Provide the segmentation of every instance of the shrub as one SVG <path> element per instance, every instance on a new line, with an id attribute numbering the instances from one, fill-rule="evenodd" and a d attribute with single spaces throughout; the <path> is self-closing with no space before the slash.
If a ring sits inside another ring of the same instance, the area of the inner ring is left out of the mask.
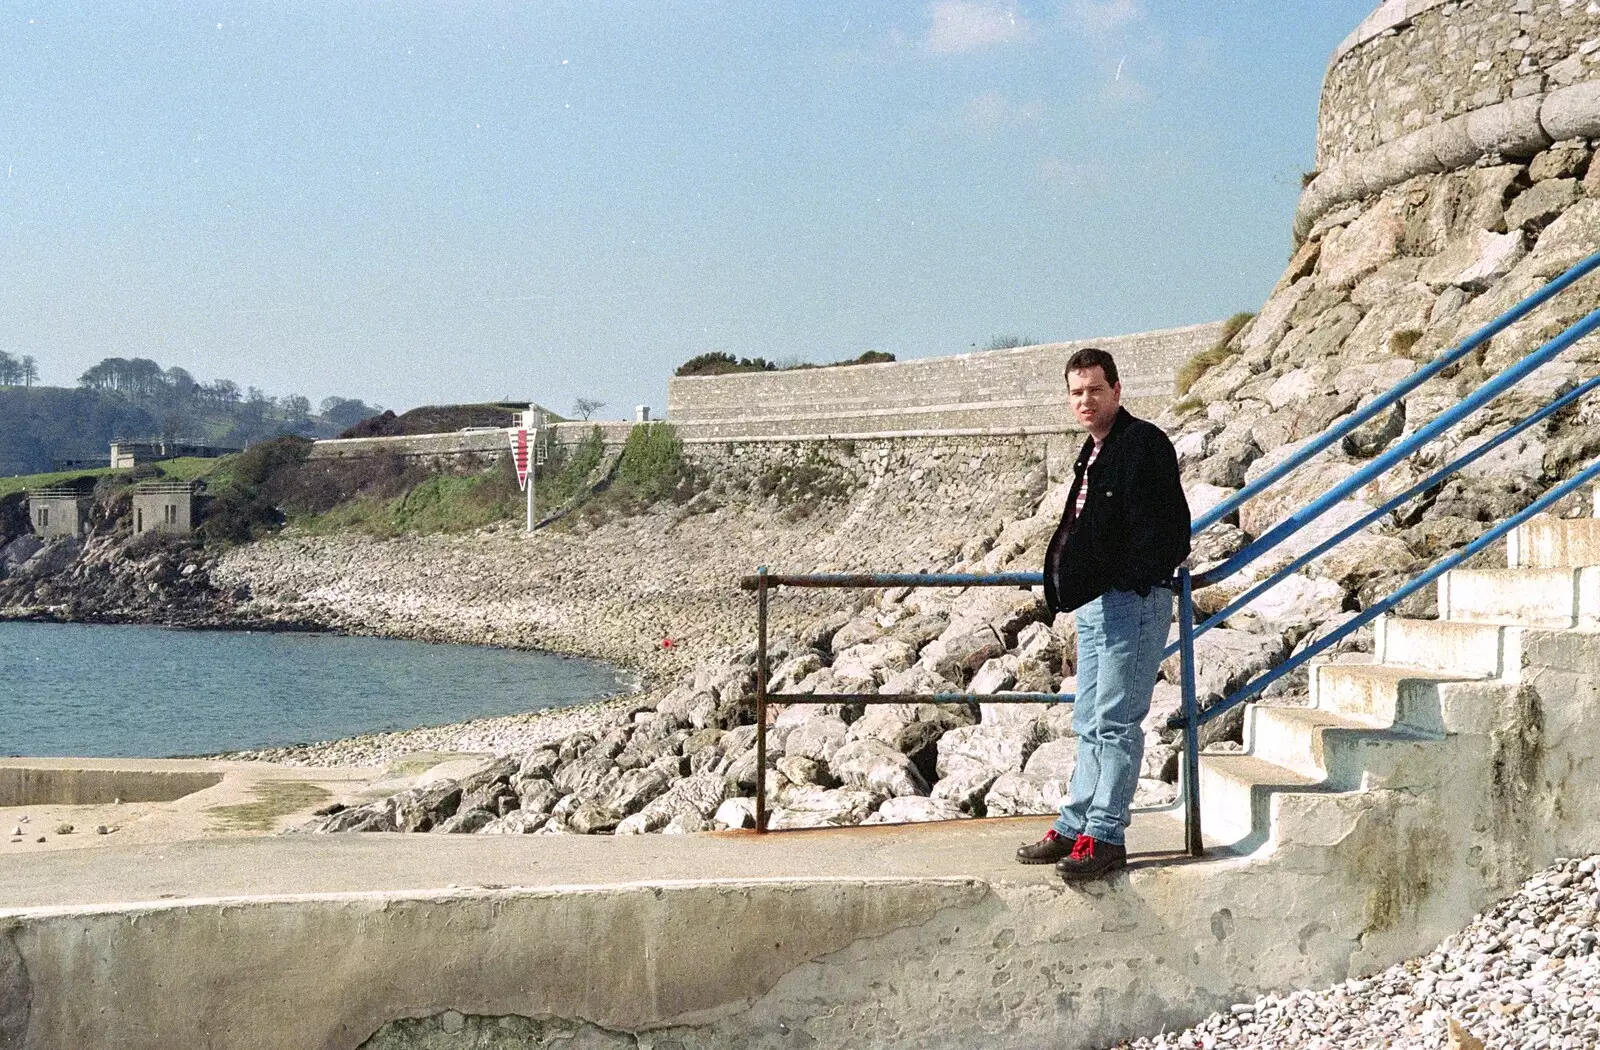
<path id="1" fill-rule="evenodd" d="M 33 531 L 29 516 L 26 494 L 21 491 L 0 495 L 0 544 Z"/>
<path id="2" fill-rule="evenodd" d="M 725 352 L 711 352 L 696 356 L 678 367 L 674 374 L 680 377 L 707 376 L 776 370 L 777 366 L 761 357 L 751 358 L 737 358 Z"/>
<path id="3" fill-rule="evenodd" d="M 682 457 L 682 445 L 674 427 L 667 423 L 647 423 L 632 427 L 623 449 L 616 469 L 616 483 L 625 490 L 625 494 L 642 501 L 650 501 L 673 493 L 685 478 L 687 468 Z"/>
<path id="4" fill-rule="evenodd" d="M 279 491 L 291 483 L 288 477 L 306 461 L 313 442 L 300 437 L 281 437 L 254 445 L 242 452 L 226 458 L 214 472 L 211 490 L 198 501 L 199 522 L 195 532 L 206 542 L 240 543 L 259 537 L 281 526 L 287 518 L 278 507 Z"/>
<path id="5" fill-rule="evenodd" d="M 1227 319 L 1216 343 L 1211 347 L 1194 355 L 1178 369 L 1175 382 L 1175 393 L 1180 398 L 1185 397 L 1196 382 L 1210 369 L 1239 351 L 1234 341 L 1255 315 L 1248 312 L 1239 312 Z"/>
<path id="6" fill-rule="evenodd" d="M 984 351 L 992 351 L 1037 345 L 1038 341 L 1029 335 L 1016 335 L 1007 334 L 993 336 L 984 347 Z"/>
<path id="7" fill-rule="evenodd" d="M 761 358 L 737 358 L 728 353 L 716 352 L 701 354 L 678 367 L 674 374 L 678 377 L 719 375 L 757 372 L 801 370 L 894 362 L 897 358 L 891 353 L 878 350 L 868 350 L 855 358 L 823 364 L 810 363 L 796 359 L 789 359 L 780 364 Z"/>
<path id="8" fill-rule="evenodd" d="M 569 448 L 557 447 L 553 452 L 552 459 L 540 474 L 536 486 L 537 498 L 542 508 L 552 510 L 587 495 L 588 486 L 594 482 L 594 475 L 604 459 L 604 439 L 600 427 L 595 426 L 580 444 Z"/>
<path id="9" fill-rule="evenodd" d="M 1389 351 L 1396 356 L 1415 359 L 1415 348 L 1423 336 L 1423 332 L 1412 329 L 1394 331 L 1389 338 Z"/>
<path id="10" fill-rule="evenodd" d="M 841 499 L 848 495 L 851 487 L 842 471 L 835 465 L 811 457 L 798 463 L 772 465 L 756 479 L 755 488 L 764 497 L 775 497 L 779 507 L 804 506 L 809 508 L 821 503 Z"/>

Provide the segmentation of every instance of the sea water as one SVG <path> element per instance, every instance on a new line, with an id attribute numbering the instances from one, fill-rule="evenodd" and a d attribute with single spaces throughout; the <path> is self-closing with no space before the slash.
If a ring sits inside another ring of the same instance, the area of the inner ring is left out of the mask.
<path id="1" fill-rule="evenodd" d="M 301 743 L 570 705 L 612 695 L 624 687 L 618 672 L 604 663 L 543 653 L 306 633 L 195 631 L 148 627 L 0 622 L 0 755 L 166 757 Z"/>

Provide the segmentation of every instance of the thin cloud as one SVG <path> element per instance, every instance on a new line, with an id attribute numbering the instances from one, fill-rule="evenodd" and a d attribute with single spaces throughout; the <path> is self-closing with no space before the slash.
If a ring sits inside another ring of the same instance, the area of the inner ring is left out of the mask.
<path id="1" fill-rule="evenodd" d="M 986 134 L 994 134 L 1009 129 L 1037 125 L 1045 115 L 1044 101 L 1036 99 L 1023 102 L 1014 102 L 1001 92 L 987 91 L 968 100 L 963 109 L 963 119 L 968 126 Z"/>
<path id="2" fill-rule="evenodd" d="M 938 0 L 930 6 L 931 25 L 924 42 L 927 49 L 936 54 L 957 54 L 973 52 L 1017 41 L 1027 32 L 1028 24 L 1013 3 L 976 2 L 972 0 Z"/>
<path id="3" fill-rule="evenodd" d="M 1109 196 L 1116 181 L 1110 168 L 1103 162 L 1092 163 L 1076 162 L 1055 154 L 1048 154 L 1036 162 L 1035 167 L 1040 182 L 1049 189 L 1065 196 L 1083 199 L 1103 199 Z"/>
<path id="4" fill-rule="evenodd" d="M 1102 36 L 1143 19 L 1145 15 L 1142 0 L 1069 0 L 1066 10 L 1069 25 L 1077 32 L 1091 36 Z"/>

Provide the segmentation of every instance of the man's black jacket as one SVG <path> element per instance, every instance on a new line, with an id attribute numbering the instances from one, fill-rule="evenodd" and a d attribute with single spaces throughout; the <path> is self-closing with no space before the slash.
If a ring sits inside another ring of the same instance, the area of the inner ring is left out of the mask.
<path id="1" fill-rule="evenodd" d="M 1061 523 L 1048 545 L 1044 570 L 1045 594 L 1050 612 L 1071 611 L 1111 590 L 1126 590 L 1148 595 L 1150 587 L 1168 582 L 1189 553 L 1191 520 L 1174 449 L 1166 435 L 1153 424 L 1135 417 L 1123 407 L 1117 415 L 1093 466 L 1086 469 L 1093 441 L 1085 441 L 1074 466 L 1075 475 Z M 1083 485 L 1090 486 L 1082 514 L 1074 519 L 1074 508 Z"/>

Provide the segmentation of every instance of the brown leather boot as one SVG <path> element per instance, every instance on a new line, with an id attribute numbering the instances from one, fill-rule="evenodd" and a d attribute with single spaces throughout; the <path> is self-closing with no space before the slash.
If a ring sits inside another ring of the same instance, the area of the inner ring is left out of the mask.
<path id="1" fill-rule="evenodd" d="M 1067 882 L 1087 881 L 1108 876 L 1114 872 L 1125 868 L 1127 854 L 1124 846 L 1104 842 L 1085 835 L 1080 835 L 1070 855 L 1057 863 L 1056 868 L 1058 874 Z"/>
<path id="2" fill-rule="evenodd" d="M 1039 841 L 1020 847 L 1017 852 L 1017 859 L 1024 864 L 1045 864 L 1054 863 L 1068 857 L 1076 847 L 1076 841 L 1060 836 L 1052 827 Z M 1084 836 L 1077 836 L 1080 841 Z"/>

